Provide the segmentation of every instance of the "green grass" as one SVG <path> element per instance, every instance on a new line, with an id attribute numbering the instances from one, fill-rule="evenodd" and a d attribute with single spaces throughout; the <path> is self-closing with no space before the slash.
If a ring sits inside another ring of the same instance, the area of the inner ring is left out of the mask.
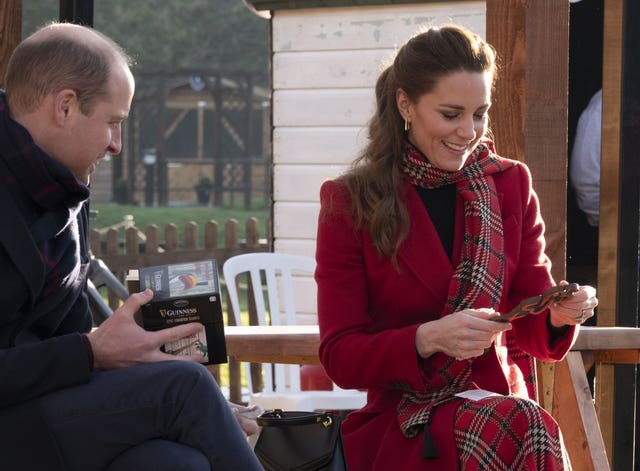
<path id="1" fill-rule="evenodd" d="M 103 229 L 123 222 L 125 215 L 133 216 L 134 224 L 138 229 L 144 232 L 149 225 L 153 224 L 157 225 L 162 239 L 165 225 L 172 223 L 177 225 L 180 241 L 182 241 L 185 224 L 192 221 L 197 223 L 199 227 L 200 243 L 202 245 L 205 224 L 210 220 L 216 220 L 219 230 L 218 237 L 220 241 L 224 241 L 224 226 L 227 220 L 232 219 L 238 220 L 239 226 L 239 238 L 243 239 L 245 235 L 245 222 L 252 217 L 256 217 L 259 222 L 260 238 L 266 237 L 266 223 L 269 216 L 269 208 L 264 205 L 253 205 L 256 209 L 246 210 L 240 207 L 209 207 L 199 206 L 177 207 L 146 207 L 127 205 L 120 205 L 112 203 L 106 204 L 99 204 L 93 203 L 90 208 L 97 211 L 97 217 L 91 220 L 91 229 Z"/>

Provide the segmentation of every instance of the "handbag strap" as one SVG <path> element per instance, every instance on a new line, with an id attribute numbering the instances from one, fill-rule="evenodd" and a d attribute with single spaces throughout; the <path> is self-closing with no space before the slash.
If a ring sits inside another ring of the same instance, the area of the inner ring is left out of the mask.
<path id="1" fill-rule="evenodd" d="M 260 426 L 278 426 L 301 425 L 320 423 L 326 427 L 331 426 L 335 420 L 334 416 L 329 413 L 322 413 L 298 411 L 284 411 L 280 409 L 276 409 L 271 411 L 266 411 L 257 417 L 257 424 Z"/>

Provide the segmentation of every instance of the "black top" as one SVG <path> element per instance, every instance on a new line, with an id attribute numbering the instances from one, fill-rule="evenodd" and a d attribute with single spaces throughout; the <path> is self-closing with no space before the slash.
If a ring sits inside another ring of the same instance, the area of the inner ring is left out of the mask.
<path id="1" fill-rule="evenodd" d="M 451 260 L 453 247 L 456 201 L 456 192 L 455 183 L 432 189 L 415 186 L 416 190 L 422 201 L 437 231 L 445 251 Z"/>

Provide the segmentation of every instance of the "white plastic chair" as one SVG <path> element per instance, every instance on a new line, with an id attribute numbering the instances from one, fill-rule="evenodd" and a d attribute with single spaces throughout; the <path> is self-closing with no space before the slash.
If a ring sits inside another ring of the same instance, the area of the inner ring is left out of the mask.
<path id="1" fill-rule="evenodd" d="M 316 264 L 314 259 L 310 257 L 278 253 L 252 253 L 235 256 L 228 259 L 223 266 L 223 273 L 237 326 L 243 325 L 237 288 L 236 277 L 240 274 L 249 272 L 259 325 L 293 325 L 297 324 L 292 273 L 313 275 Z M 278 408 L 292 410 L 352 410 L 362 408 L 366 402 L 366 393 L 358 390 L 344 390 L 334 384 L 332 391 L 302 391 L 300 387 L 300 365 L 262 364 L 264 391 L 253 393 L 249 363 L 245 363 L 250 404 L 258 404 L 265 410 Z M 263 290 L 262 273 L 266 282 L 266 296 Z M 269 323 L 266 313 L 269 305 Z"/>

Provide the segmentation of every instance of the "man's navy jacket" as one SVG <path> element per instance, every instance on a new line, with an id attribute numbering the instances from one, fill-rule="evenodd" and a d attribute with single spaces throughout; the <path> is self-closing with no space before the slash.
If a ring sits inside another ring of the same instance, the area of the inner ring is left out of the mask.
<path id="1" fill-rule="evenodd" d="M 83 194 L 81 185 L 70 192 L 57 187 L 61 177 L 70 178 L 71 174 L 37 149 L 27 132 L 8 117 L 3 98 L 0 93 L 0 469 L 13 470 L 45 469 L 50 470 L 65 469 L 56 445 L 41 416 L 38 398 L 48 393 L 89 382 L 91 370 L 87 351 L 80 334 L 89 330 L 92 324 L 86 293 L 86 278 L 89 257 L 86 242 L 88 223 L 86 202 L 88 190 Z"/>

